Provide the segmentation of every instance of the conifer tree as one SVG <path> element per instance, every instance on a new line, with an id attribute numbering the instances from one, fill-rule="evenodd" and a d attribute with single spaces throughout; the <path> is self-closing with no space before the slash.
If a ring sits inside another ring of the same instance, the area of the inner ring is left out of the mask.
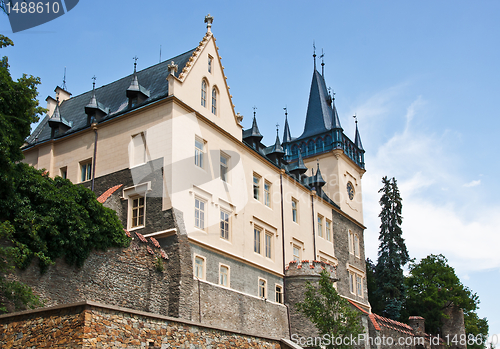
<path id="1" fill-rule="evenodd" d="M 375 270 L 377 285 L 377 298 L 381 300 L 383 307 L 383 315 L 395 320 L 399 320 L 404 302 L 405 291 L 403 269 L 404 265 L 409 262 L 409 255 L 402 234 L 401 223 L 402 225 L 402 199 L 395 178 L 389 179 L 386 176 L 382 178 L 383 187 L 379 191 L 382 195 L 379 202 L 381 206 L 381 212 L 379 216 L 381 220 L 379 240 L 380 242 L 378 254 L 378 261 Z"/>

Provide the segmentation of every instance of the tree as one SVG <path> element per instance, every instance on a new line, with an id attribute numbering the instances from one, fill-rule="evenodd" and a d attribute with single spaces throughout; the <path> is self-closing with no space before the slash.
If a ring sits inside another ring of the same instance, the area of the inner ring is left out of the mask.
<path id="1" fill-rule="evenodd" d="M 18 308 L 23 305 L 28 306 L 36 306 L 40 304 L 27 286 L 11 281 L 8 277 L 15 265 L 22 268 L 29 266 L 34 256 L 38 258 L 42 272 L 58 258 L 63 257 L 70 264 L 81 266 L 92 249 L 104 249 L 115 246 L 120 247 L 129 246 L 130 240 L 125 234 L 119 218 L 113 210 L 106 208 L 97 201 L 94 193 L 80 185 L 74 185 L 68 180 L 58 177 L 51 179 L 46 170 L 37 170 L 21 162 L 23 158 L 21 148 L 30 131 L 30 124 L 38 119 L 37 115 L 46 111 L 38 105 L 36 87 L 40 82 L 39 78 L 24 75 L 15 82 L 10 75 L 7 57 L 3 57 L 0 63 L 0 238 L 1 242 L 0 255 L 0 311 L 6 311 L 5 301 L 10 301 Z M 13 45 L 12 41 L 4 36 L 0 35 L 0 47 Z"/>
<path id="2" fill-rule="evenodd" d="M 298 310 L 308 317 L 311 322 L 314 323 L 320 335 L 322 336 L 329 335 L 327 338 L 348 337 L 358 338 L 358 335 L 362 333 L 362 328 L 360 324 L 359 313 L 351 308 L 347 300 L 341 297 L 334 288 L 333 283 L 328 272 L 324 269 L 320 276 L 319 285 L 314 285 L 308 282 L 306 286 L 305 301 L 300 303 L 295 303 Z M 351 342 L 347 342 L 340 345 L 333 343 L 326 345 L 326 349 L 336 348 L 341 349 L 346 348 L 352 348 Z"/>
<path id="3" fill-rule="evenodd" d="M 406 312 L 407 315 L 417 315 L 425 318 L 426 332 L 436 335 L 441 334 L 442 320 L 446 317 L 444 310 L 449 307 L 456 306 L 463 309 L 464 313 L 466 332 L 475 335 L 480 333 L 486 335 L 488 331 L 488 327 L 486 319 L 479 319 L 475 313 L 479 303 L 478 296 L 461 283 L 453 268 L 449 266 L 446 258 L 441 255 L 430 255 L 423 259 L 418 263 L 412 261 L 409 267 L 410 273 L 406 280 L 407 291 Z"/>
<path id="4" fill-rule="evenodd" d="M 377 282 L 377 289 L 375 293 L 382 303 L 384 316 L 398 321 L 401 317 L 401 310 L 404 304 L 404 280 L 403 269 L 404 265 L 408 263 L 409 257 L 402 234 L 401 223 L 402 225 L 402 199 L 395 178 L 389 179 L 386 176 L 382 178 L 383 187 L 378 192 L 383 194 L 379 202 L 382 208 L 379 216 L 381 220 L 379 240 L 380 242 L 378 254 L 378 261 L 375 269 L 375 273 Z"/>
<path id="5" fill-rule="evenodd" d="M 372 312 L 378 314 L 382 314 L 384 309 L 384 305 L 381 298 L 379 293 L 377 291 L 376 268 L 376 266 L 370 258 L 366 258 L 366 278 L 368 294 L 368 299 L 371 306 Z"/>

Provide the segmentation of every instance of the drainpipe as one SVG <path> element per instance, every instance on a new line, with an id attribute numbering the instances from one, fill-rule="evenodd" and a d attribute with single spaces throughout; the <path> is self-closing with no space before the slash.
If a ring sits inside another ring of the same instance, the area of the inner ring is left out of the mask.
<path id="1" fill-rule="evenodd" d="M 316 192 L 314 189 L 311 194 L 312 214 L 312 224 L 313 240 L 314 256 L 313 260 L 316 260 L 316 243 L 315 224 L 314 205 L 314 197 L 316 193 Z"/>
<path id="2" fill-rule="evenodd" d="M 91 190 L 94 191 L 94 185 L 96 166 L 96 159 L 97 147 L 98 135 L 97 128 L 97 124 L 95 121 L 91 126 L 94 131 L 95 135 L 94 148 L 93 162 L 92 169 L 92 175 Z"/>

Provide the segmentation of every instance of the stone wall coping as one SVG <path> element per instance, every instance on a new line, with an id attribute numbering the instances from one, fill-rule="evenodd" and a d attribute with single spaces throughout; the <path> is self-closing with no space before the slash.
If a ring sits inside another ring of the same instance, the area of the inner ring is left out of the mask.
<path id="1" fill-rule="evenodd" d="M 193 321 L 156 314 L 132 309 L 85 300 L 80 302 L 73 303 L 40 308 L 0 315 L 0 320 L 25 316 L 35 314 L 47 313 L 59 310 L 69 309 L 81 307 L 91 307 L 122 312 L 134 315 L 144 316 L 145 317 L 168 321 L 215 330 L 247 336 L 256 337 L 267 340 L 280 341 L 285 340 L 277 337 L 264 336 L 261 334 L 257 334 L 234 330 L 229 330 L 222 327 L 215 326 Z"/>

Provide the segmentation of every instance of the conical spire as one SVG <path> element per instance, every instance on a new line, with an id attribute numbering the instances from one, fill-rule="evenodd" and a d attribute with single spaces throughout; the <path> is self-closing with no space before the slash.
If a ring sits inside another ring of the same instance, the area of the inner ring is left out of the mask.
<path id="1" fill-rule="evenodd" d="M 298 138 L 304 138 L 326 132 L 332 128 L 332 109 L 328 101 L 328 94 L 324 79 L 317 70 L 314 70 L 311 86 L 307 111 L 305 124 L 303 134 Z"/>
<path id="2" fill-rule="evenodd" d="M 326 183 L 322 177 L 319 165 L 319 161 L 318 160 L 317 166 L 317 170 L 315 175 L 313 175 L 311 180 L 310 183 L 315 190 L 320 191 L 321 189 Z"/>
<path id="3" fill-rule="evenodd" d="M 305 173 L 308 169 L 305 165 L 303 161 L 300 149 L 299 148 L 298 155 L 298 161 L 291 164 L 289 168 L 289 172 L 297 178 L 300 178 L 301 175 Z"/>
<path id="4" fill-rule="evenodd" d="M 283 144 L 288 143 L 292 140 L 291 135 L 287 118 L 287 108 L 284 108 L 285 112 L 285 122 L 283 138 Z"/>
<path id="5" fill-rule="evenodd" d="M 284 151 L 279 138 L 278 131 L 277 129 L 277 133 L 275 143 L 272 148 L 271 153 L 280 153 L 284 154 Z"/>
<path id="6" fill-rule="evenodd" d="M 356 127 L 355 132 L 355 144 L 358 149 L 363 150 L 364 150 L 362 144 L 359 132 L 357 122 L 357 118 L 355 122 Z"/>
<path id="7" fill-rule="evenodd" d="M 97 118 L 99 118 L 109 113 L 109 108 L 106 107 L 101 103 L 97 101 L 95 90 L 95 82 L 96 78 L 95 76 L 91 79 L 93 79 L 93 88 L 91 98 L 89 102 L 90 103 L 85 106 L 85 113 L 90 117 L 89 122 L 92 117 Z"/>
<path id="8" fill-rule="evenodd" d="M 252 124 L 251 133 L 251 137 L 254 137 L 259 138 L 259 141 L 264 137 L 261 135 L 257 125 L 256 116 L 255 111 L 254 110 L 254 115 Z"/>
<path id="9" fill-rule="evenodd" d="M 150 91 L 145 88 L 139 84 L 136 70 L 137 62 L 137 57 L 136 55 L 133 59 L 135 60 L 134 65 L 134 70 L 131 83 L 129 87 L 126 91 L 127 96 L 130 100 L 131 99 L 137 98 L 137 103 L 146 100 L 150 95 Z"/>

